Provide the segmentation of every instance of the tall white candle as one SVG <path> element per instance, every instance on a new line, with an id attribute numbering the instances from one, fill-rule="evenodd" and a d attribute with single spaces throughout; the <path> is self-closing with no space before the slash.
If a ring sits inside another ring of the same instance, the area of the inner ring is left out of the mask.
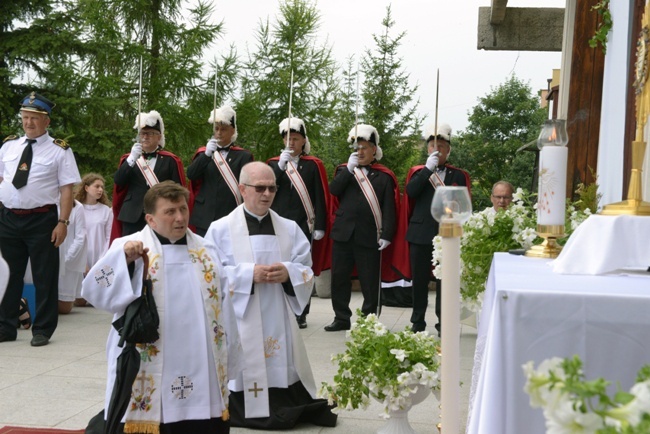
<path id="1" fill-rule="evenodd" d="M 441 351 L 442 355 L 441 366 L 441 418 L 442 434 L 459 434 L 460 382 L 460 277 L 460 236 L 442 236 L 442 252 L 441 264 L 442 268 L 441 327 Z"/>
<path id="2" fill-rule="evenodd" d="M 537 225 L 564 225 L 565 221 L 566 193 L 565 194 L 567 172 L 568 150 L 567 146 L 544 146 L 541 151 L 540 156 L 540 160 L 538 184 L 538 194 Z"/>

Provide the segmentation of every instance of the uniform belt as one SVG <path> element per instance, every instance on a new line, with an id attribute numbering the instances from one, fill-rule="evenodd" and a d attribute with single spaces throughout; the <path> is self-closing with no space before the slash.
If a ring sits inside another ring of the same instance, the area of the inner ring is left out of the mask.
<path id="1" fill-rule="evenodd" d="M 4 208 L 13 213 L 19 215 L 27 215 L 37 213 L 44 213 L 48 212 L 53 208 L 57 206 L 53 204 L 44 205 L 40 207 L 29 209 L 14 209 L 6 207 L 0 203 L 0 208 Z"/>

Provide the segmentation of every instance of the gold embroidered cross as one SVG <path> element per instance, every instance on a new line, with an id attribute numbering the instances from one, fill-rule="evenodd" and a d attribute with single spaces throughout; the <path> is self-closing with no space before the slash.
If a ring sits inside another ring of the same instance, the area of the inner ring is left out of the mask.
<path id="1" fill-rule="evenodd" d="M 143 371 L 142 374 L 136 377 L 136 381 L 139 380 L 140 382 L 140 391 L 143 395 L 145 391 L 145 382 L 147 381 L 146 372 L 147 371 Z"/>
<path id="2" fill-rule="evenodd" d="M 264 390 L 263 388 L 258 388 L 256 382 L 254 382 L 254 388 L 249 388 L 248 391 L 250 392 L 254 392 L 254 397 L 257 398 L 258 396 L 258 392 L 260 392 Z"/>

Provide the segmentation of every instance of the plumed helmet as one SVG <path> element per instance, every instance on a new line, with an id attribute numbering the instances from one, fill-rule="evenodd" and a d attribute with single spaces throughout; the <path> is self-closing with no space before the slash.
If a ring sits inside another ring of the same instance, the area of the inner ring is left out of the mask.
<path id="1" fill-rule="evenodd" d="M 230 106 L 222 106 L 212 111 L 207 122 L 211 124 L 216 124 L 229 125 L 235 128 L 235 132 L 232 137 L 232 142 L 236 141 L 238 135 L 236 121 L 236 113 L 234 109 Z"/>
<path id="2" fill-rule="evenodd" d="M 376 152 L 375 157 L 378 162 L 383 156 L 383 152 L 379 145 L 379 135 L 375 127 L 370 125 L 362 124 L 358 124 L 357 126 L 352 128 L 349 133 L 348 140 L 349 143 L 354 143 L 355 139 L 359 139 L 368 141 L 372 143 L 376 146 Z"/>
<path id="3" fill-rule="evenodd" d="M 436 136 L 440 139 L 444 140 L 451 144 L 451 136 L 452 130 L 449 124 L 443 123 L 445 124 L 439 124 L 437 134 L 436 133 L 434 124 L 430 124 L 424 129 L 423 134 L 426 144 L 431 140 L 433 140 Z"/>
<path id="4" fill-rule="evenodd" d="M 136 116 L 135 123 L 133 128 L 139 131 L 144 128 L 149 128 L 157 130 L 161 133 L 160 147 L 165 148 L 164 122 L 159 112 L 154 110 L 147 113 L 141 113 Z"/>
<path id="5" fill-rule="evenodd" d="M 306 129 L 304 121 L 301 119 L 292 117 L 291 119 L 290 132 L 300 133 L 306 140 L 303 150 L 305 154 L 310 154 L 310 143 L 308 138 L 306 134 Z M 279 131 L 280 135 L 284 138 L 286 136 L 288 128 L 289 118 L 285 118 L 279 125 Z"/>

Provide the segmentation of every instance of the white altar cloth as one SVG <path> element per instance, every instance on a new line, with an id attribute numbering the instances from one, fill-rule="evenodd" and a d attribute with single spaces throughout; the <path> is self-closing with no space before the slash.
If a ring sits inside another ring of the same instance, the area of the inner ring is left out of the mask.
<path id="1" fill-rule="evenodd" d="M 571 236 L 558 257 L 552 264 L 553 272 L 565 274 L 590 274 L 594 275 L 618 272 L 623 273 L 628 269 L 645 270 L 650 266 L 650 216 L 638 216 L 624 215 L 616 216 L 592 215 L 578 227 Z"/>
<path id="2" fill-rule="evenodd" d="M 629 391 L 640 366 L 650 362 L 650 315 L 650 274 L 625 276 L 614 275 L 602 276 L 568 275 L 554 274 L 548 264 L 548 260 L 496 253 L 492 264 L 479 323 L 467 433 L 473 434 L 545 434 L 545 426 L 542 410 L 530 408 L 528 395 L 523 391 L 525 380 L 521 366 L 532 359 L 537 367 L 544 359 L 556 356 L 567 357 L 577 354 L 582 358 L 587 379 L 603 377 Z"/>

